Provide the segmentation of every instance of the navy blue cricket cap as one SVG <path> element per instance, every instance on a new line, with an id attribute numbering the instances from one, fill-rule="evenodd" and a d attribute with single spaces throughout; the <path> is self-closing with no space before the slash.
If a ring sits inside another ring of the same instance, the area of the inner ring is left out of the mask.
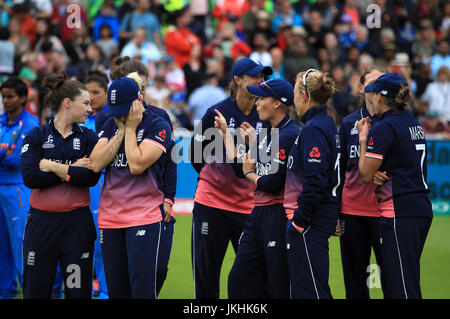
<path id="1" fill-rule="evenodd" d="M 370 84 L 365 87 L 364 92 L 369 93 L 374 91 L 381 94 L 381 95 L 389 97 L 394 98 L 396 97 L 401 87 L 401 83 L 408 86 L 407 81 L 401 76 L 395 73 L 387 73 L 380 76 L 374 83 Z"/>
<path id="2" fill-rule="evenodd" d="M 253 95 L 263 97 L 271 96 L 272 97 L 286 105 L 294 105 L 294 92 L 293 94 L 294 89 L 292 85 L 287 81 L 283 79 L 273 79 L 268 81 L 262 81 L 259 86 L 247 86 L 247 90 Z"/>
<path id="3" fill-rule="evenodd" d="M 122 117 L 127 115 L 129 111 L 134 100 L 136 100 L 140 94 L 140 90 L 137 84 L 133 79 L 126 77 L 122 77 L 113 81 L 109 86 L 107 95 L 108 105 L 107 115 L 110 116 Z"/>
<path id="4" fill-rule="evenodd" d="M 235 62 L 232 68 L 232 75 L 233 77 L 238 76 L 245 74 L 247 75 L 254 76 L 262 72 L 266 75 L 270 75 L 274 72 L 270 66 L 265 66 L 258 62 L 256 62 L 250 58 L 246 57 L 244 57 Z"/>

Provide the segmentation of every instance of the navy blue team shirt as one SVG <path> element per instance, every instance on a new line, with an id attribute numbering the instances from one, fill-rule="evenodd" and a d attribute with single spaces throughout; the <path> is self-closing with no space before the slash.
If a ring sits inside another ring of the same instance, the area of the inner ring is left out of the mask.
<path id="1" fill-rule="evenodd" d="M 383 217 L 413 216 L 418 217 L 432 217 L 431 204 L 427 195 L 429 188 L 427 184 L 427 146 L 424 132 L 419 122 L 406 108 L 401 110 L 390 110 L 382 114 L 380 121 L 376 123 L 370 131 L 368 137 L 366 157 L 376 158 L 383 161 L 380 170 L 385 171 L 390 178 L 385 184 L 376 188 L 376 193 L 379 203 L 379 208 Z"/>

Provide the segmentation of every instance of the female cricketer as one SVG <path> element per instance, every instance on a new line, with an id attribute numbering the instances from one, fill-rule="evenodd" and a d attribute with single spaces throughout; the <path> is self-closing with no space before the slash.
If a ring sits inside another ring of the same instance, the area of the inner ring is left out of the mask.
<path id="1" fill-rule="evenodd" d="M 285 234 L 287 220 L 283 204 L 287 157 L 294 142 L 300 131 L 296 123 L 290 118 L 289 114 L 293 108 L 293 88 L 290 83 L 282 79 L 273 79 L 256 86 L 247 86 L 247 90 L 252 94 L 258 97 L 256 104 L 260 120 L 270 124 L 268 128 L 258 135 L 258 139 L 255 146 L 245 155 L 242 170 L 243 175 L 256 186 L 254 197 L 254 207 L 249 217 L 240 240 L 237 255 L 229 275 L 228 284 L 228 298 L 233 299 L 256 299 L 265 298 L 288 299 L 290 295 L 288 268 L 286 250 Z M 226 137 L 227 124 L 225 119 L 218 110 L 217 125 Z M 255 155 L 256 162 L 249 159 Z"/>
<path id="2" fill-rule="evenodd" d="M 335 89 L 333 80 L 314 68 L 298 74 L 294 89 L 294 102 L 299 116 L 304 125 L 289 154 L 285 189 L 284 204 L 289 221 L 287 226 L 286 235 L 287 250 L 291 288 L 291 297 L 295 299 L 313 299 L 332 298 L 328 283 L 329 273 L 329 263 L 328 240 L 330 236 L 336 232 L 338 218 L 339 162 L 340 153 L 339 136 L 332 118 L 328 116 L 326 103 Z"/>
<path id="3" fill-rule="evenodd" d="M 23 234 L 27 213 L 29 209 L 29 198 L 31 190 L 23 184 L 20 168 L 20 152 L 24 138 L 30 130 L 39 125 L 38 119 L 25 110 L 28 93 L 28 88 L 25 82 L 17 78 L 8 78 L 0 87 L 3 105 L 5 112 L 0 115 L 0 269 L 0 299 L 16 298 L 18 281 L 22 288 L 22 248 Z"/>
<path id="4" fill-rule="evenodd" d="M 167 275 L 170 256 L 172 247 L 176 219 L 173 216 L 173 206 L 175 202 L 177 175 L 177 167 L 171 156 L 166 156 L 163 175 L 162 189 L 164 193 L 164 214 L 162 218 L 164 219 L 159 250 L 159 254 L 157 270 L 157 294 L 161 290 Z M 140 61 L 125 56 L 118 58 L 115 62 L 116 64 L 110 74 L 111 81 L 119 78 L 128 76 L 133 73 L 137 73 L 139 78 L 133 77 L 140 84 L 142 95 L 145 92 L 149 75 L 147 67 Z M 147 113 L 156 115 L 164 118 L 173 130 L 171 121 L 167 112 L 162 108 L 145 103 L 145 97 L 143 103 Z M 108 117 L 106 112 L 102 111 L 96 116 L 95 123 L 97 132 L 101 132 L 101 128 Z M 170 154 L 174 145 L 173 141 L 165 153 Z"/>
<path id="5" fill-rule="evenodd" d="M 102 128 L 99 141 L 92 152 L 91 159 L 93 169 L 98 172 L 106 168 L 105 179 L 100 198 L 99 215 L 100 241 L 102 248 L 109 298 L 157 298 L 156 283 L 156 275 L 159 243 L 161 239 L 164 194 L 161 187 L 166 151 L 171 143 L 172 130 L 168 122 L 159 116 L 147 114 L 142 104 L 141 89 L 134 79 L 126 77 L 113 80 L 108 90 L 108 119 Z"/>
<path id="6" fill-rule="evenodd" d="M 361 152 L 358 167 L 363 182 L 368 183 L 372 181 L 375 173 L 379 170 L 386 171 L 389 179 L 386 183 L 377 187 L 375 192 L 378 200 L 378 207 L 381 212 L 380 227 L 380 244 L 383 263 L 383 272 L 386 277 L 388 297 L 396 299 L 416 299 L 421 298 L 420 280 L 420 258 L 432 220 L 432 207 L 427 195 L 429 188 L 427 184 L 427 146 L 425 136 L 421 126 L 417 120 L 406 107 L 411 100 L 411 92 L 405 79 L 394 73 L 388 73 L 381 76 L 372 84 L 367 85 L 364 91 L 369 94 L 369 99 L 380 119 L 369 132 L 370 121 L 368 117 L 360 120 L 357 125 Z"/>
<path id="7" fill-rule="evenodd" d="M 44 101 L 56 115 L 49 123 L 31 130 L 24 139 L 21 151 L 21 168 L 24 184 L 31 189 L 30 206 L 25 228 L 23 244 L 23 298 L 50 298 L 57 265 L 59 261 L 65 282 L 65 298 L 84 298 L 88 299 L 92 297 L 92 278 L 94 245 L 96 234 L 92 214 L 89 208 L 90 200 L 89 188 L 97 184 L 100 174 L 90 170 L 89 156 L 98 139 L 94 132 L 77 124 L 85 121 L 91 111 L 89 92 L 83 84 L 77 81 L 66 79 L 65 72 L 46 76 L 44 83 L 49 90 Z"/>
<path id="8" fill-rule="evenodd" d="M 245 57 L 234 63 L 232 70 L 233 79 L 231 84 L 232 96 L 210 107 L 206 112 L 196 127 L 191 141 L 190 154 L 190 159 L 193 166 L 199 174 L 199 179 L 194 199 L 192 231 L 192 259 L 195 287 L 195 295 L 197 299 L 219 299 L 219 282 L 221 266 L 230 240 L 236 253 L 238 241 L 247 219 L 253 208 L 253 195 L 256 186 L 244 177 L 235 174 L 231 163 L 227 163 L 225 157 L 214 152 L 208 153 L 207 145 L 218 130 L 213 127 L 217 109 L 226 120 L 229 129 L 238 129 L 242 123 L 247 122 L 257 130 L 261 128 L 263 123 L 259 119 L 255 104 L 255 97 L 247 91 L 247 85 L 259 85 L 264 76 L 272 74 L 272 69 L 257 63 L 250 59 Z M 243 157 L 246 152 L 247 145 L 242 141 L 235 146 Z M 224 148 L 223 140 L 218 147 Z"/>
<path id="9" fill-rule="evenodd" d="M 364 92 L 364 88 L 370 83 L 374 81 L 381 75 L 388 72 L 384 67 L 372 66 L 361 75 L 359 86 L 359 91 L 362 97 L 362 106 L 343 118 L 339 131 L 342 150 L 340 164 L 342 191 L 341 200 L 340 223 L 341 234 L 340 239 L 341 257 L 346 295 L 346 299 L 370 299 L 369 288 L 367 284 L 367 279 L 370 273 L 370 260 L 372 248 L 375 254 L 378 270 L 382 270 L 382 261 L 379 241 L 379 224 L 380 212 L 378 208 L 378 203 L 375 193 L 376 183 L 381 184 L 386 181 L 385 172 L 377 172 L 373 178 L 379 178 L 372 183 L 364 184 L 359 176 L 358 166 L 359 156 L 359 138 L 356 123 L 363 118 L 370 116 L 372 125 L 378 118 L 373 107 L 368 101 L 369 94 Z M 387 296 L 384 272 L 380 271 L 383 291 L 385 298 Z"/>

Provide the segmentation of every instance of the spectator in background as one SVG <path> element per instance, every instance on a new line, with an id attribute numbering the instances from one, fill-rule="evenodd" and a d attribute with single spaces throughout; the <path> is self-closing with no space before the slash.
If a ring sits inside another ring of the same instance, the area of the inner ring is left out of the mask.
<path id="1" fill-rule="evenodd" d="M 450 139 L 450 126 L 445 125 L 441 120 L 438 112 L 436 111 L 429 111 L 426 115 L 425 119 L 422 123 L 422 127 L 424 131 L 425 134 L 439 134 L 442 138 L 446 139 Z"/>
<path id="2" fill-rule="evenodd" d="M 314 69 L 320 68 L 319 67 L 318 61 L 314 58 L 308 55 L 308 47 L 306 41 L 301 38 L 299 38 L 292 43 L 289 49 L 289 55 L 286 55 L 285 60 L 285 72 L 286 80 L 294 84 L 298 73 L 311 68 Z"/>
<path id="3" fill-rule="evenodd" d="M 274 32 L 277 32 L 280 26 L 291 26 L 291 27 L 303 25 L 303 20 L 301 16 L 293 9 L 292 4 L 290 0 L 282 0 L 278 2 L 278 6 L 276 6 L 276 10 L 272 22 L 272 28 Z"/>
<path id="4" fill-rule="evenodd" d="M 351 27 L 352 30 L 356 30 L 356 29 L 360 24 L 360 20 L 359 11 L 357 5 L 357 0 L 345 0 L 345 2 L 343 8 L 343 13 L 347 15 L 350 19 Z"/>
<path id="5" fill-rule="evenodd" d="M 11 18 L 13 19 L 10 19 L 9 30 L 10 34 L 9 41 L 14 44 L 15 49 L 14 56 L 15 54 L 15 59 L 16 61 L 22 57 L 26 52 L 30 50 L 30 39 L 22 35 L 21 25 L 19 20 L 15 18 Z"/>
<path id="6" fill-rule="evenodd" d="M 69 62 L 69 58 L 65 49 L 59 38 L 53 34 L 50 28 L 50 22 L 46 19 L 41 18 L 37 20 L 36 31 L 37 39 L 34 49 L 35 52 L 39 52 L 41 48 L 42 43 L 47 40 L 52 42 L 54 50 L 61 53 L 64 57 L 67 63 Z"/>
<path id="7" fill-rule="evenodd" d="M 164 104 L 165 99 L 170 96 L 171 91 L 166 84 L 164 76 L 157 74 L 153 80 L 154 85 L 147 88 L 146 90 L 145 99 L 148 104 L 157 106 L 161 108 L 165 108 L 168 106 Z"/>
<path id="8" fill-rule="evenodd" d="M 28 38 L 30 42 L 30 46 L 33 47 L 36 41 L 36 21 L 30 13 L 29 6 L 25 3 L 20 4 L 14 4 L 11 11 L 11 18 L 16 18 L 20 23 L 20 28 L 22 32 L 22 35 Z"/>
<path id="9" fill-rule="evenodd" d="M 272 30 L 271 15 L 270 13 L 264 10 L 259 10 L 256 14 L 256 22 L 255 27 L 247 40 L 247 43 L 251 45 L 253 43 L 253 39 L 257 33 L 264 33 L 269 42 L 270 47 L 277 45 L 277 34 Z"/>
<path id="10" fill-rule="evenodd" d="M 147 32 L 145 28 L 136 28 L 133 32 L 133 36 L 131 40 L 124 46 L 119 56 L 128 56 L 135 59 L 139 60 L 147 66 L 151 63 L 155 63 L 161 59 L 162 55 L 156 44 L 148 41 Z"/>
<path id="11" fill-rule="evenodd" d="M 432 56 L 430 61 L 430 65 L 432 73 L 433 79 L 436 79 L 438 71 L 442 66 L 446 66 L 450 68 L 450 63 L 449 44 L 447 40 L 445 39 L 441 39 L 438 41 L 437 48 L 437 53 Z"/>
<path id="12" fill-rule="evenodd" d="M 12 0 L 4 0 L 0 2 L 0 27 L 5 27 L 9 25 L 11 8 L 13 4 Z"/>
<path id="13" fill-rule="evenodd" d="M 312 10 L 309 14 L 308 22 L 305 26 L 306 31 L 308 35 L 307 40 L 308 44 L 312 51 L 313 56 L 316 57 L 318 56 L 318 50 L 324 47 L 324 39 L 325 34 L 329 31 L 322 25 L 323 19 L 321 13 L 317 10 Z"/>
<path id="14" fill-rule="evenodd" d="M 202 48 L 201 44 L 197 44 L 192 47 L 191 54 L 191 60 L 183 68 L 185 78 L 186 86 L 186 98 L 188 99 L 191 93 L 197 88 L 201 86 L 203 81 L 202 77 L 206 70 L 206 65 L 204 62 L 202 55 Z"/>
<path id="15" fill-rule="evenodd" d="M 69 57 L 71 66 L 75 66 L 83 60 L 85 59 L 86 55 L 86 51 L 88 46 L 91 42 L 91 38 L 89 36 L 89 30 L 87 26 L 82 23 L 79 28 L 74 28 L 70 35 L 70 38 L 66 40 L 63 44 Z"/>
<path id="16" fill-rule="evenodd" d="M 413 57 L 412 62 L 415 64 L 428 61 L 436 52 L 436 48 L 435 37 L 432 21 L 428 19 L 423 19 L 420 23 L 417 34 L 416 41 L 413 42 L 411 49 L 411 53 Z"/>
<path id="17" fill-rule="evenodd" d="M 173 57 L 167 54 L 163 59 L 165 65 L 164 70 L 165 81 L 171 91 L 171 92 L 180 91 L 184 91 L 186 87 L 186 82 L 183 70 L 179 66 Z M 179 94 L 177 97 L 179 98 Z"/>
<path id="18" fill-rule="evenodd" d="M 447 125 L 450 121 L 450 71 L 449 67 L 445 66 L 441 66 L 437 73 L 436 80 L 429 84 L 421 97 L 421 101 L 427 105 L 427 110 L 430 111 L 437 112 L 442 122 Z"/>
<path id="19" fill-rule="evenodd" d="M 206 73 L 203 77 L 203 85 L 195 90 L 191 95 L 188 100 L 188 106 L 191 113 L 193 122 L 200 120 L 205 113 L 208 108 L 217 103 L 225 99 L 228 95 L 224 92 L 222 88 L 218 87 L 218 81 L 217 74 L 213 73 Z"/>
<path id="20" fill-rule="evenodd" d="M 230 22 L 224 22 L 218 26 L 218 31 L 217 36 L 210 41 L 208 45 L 206 45 L 204 50 L 205 56 L 210 57 L 212 53 L 213 48 L 218 45 L 222 48 L 224 56 L 227 58 L 230 58 L 234 60 L 241 55 L 248 56 L 252 52 L 252 48 L 245 42 L 237 37 L 236 28 L 234 24 Z"/>
<path id="21" fill-rule="evenodd" d="M 335 33 L 331 32 L 327 32 L 325 35 L 324 40 L 324 49 L 326 50 L 330 60 L 330 63 L 334 65 L 335 64 L 344 64 L 346 60 L 346 56 L 344 50 L 343 51 L 339 45 L 338 39 Z"/>
<path id="22" fill-rule="evenodd" d="M 227 21 L 231 21 L 239 23 L 240 18 L 243 14 L 249 10 L 249 5 L 248 1 L 224 0 L 218 0 L 214 2 L 212 10 L 212 17 L 218 19 L 218 26 Z M 243 29 L 240 25 L 238 29 Z"/>
<path id="23" fill-rule="evenodd" d="M 9 75 L 13 74 L 14 70 L 14 63 L 15 47 L 13 43 L 9 41 L 10 33 L 7 27 L 0 27 L 0 53 L 1 51 L 0 58 L 0 77 L 2 74 Z"/>
<path id="24" fill-rule="evenodd" d="M 346 77 L 344 71 L 343 67 L 340 65 L 336 65 L 331 68 L 330 76 L 334 79 L 335 83 L 336 92 L 332 93 L 331 97 L 332 101 L 332 104 L 334 107 L 340 120 L 353 111 L 353 101 L 354 97 L 352 94 L 351 87 L 349 83 L 349 77 Z"/>
<path id="25" fill-rule="evenodd" d="M 444 37 L 448 37 L 450 34 L 449 35 L 450 21 L 450 2 L 448 1 L 447 1 L 442 4 L 442 21 L 439 29 L 442 33 Z"/>
<path id="26" fill-rule="evenodd" d="M 375 60 L 375 64 L 381 66 L 385 68 L 389 68 L 390 65 L 395 56 L 396 49 L 396 45 L 393 43 L 385 43 L 383 47 L 383 52 L 382 56 L 376 59 Z"/>
<path id="27" fill-rule="evenodd" d="M 175 15 L 175 29 L 169 29 L 165 37 L 166 52 L 174 58 L 178 65 L 182 69 L 191 59 L 191 51 L 193 46 L 201 43 L 200 38 L 193 33 L 193 32 L 189 30 L 188 26 L 191 22 L 193 18 L 190 9 L 187 7 L 181 9 L 174 13 Z"/>
<path id="28" fill-rule="evenodd" d="M 108 26 L 111 34 L 111 38 L 117 42 L 119 41 L 120 25 L 120 20 L 117 15 L 115 8 L 110 4 L 105 1 L 102 5 L 98 15 L 95 18 L 93 22 L 93 31 L 92 29 L 93 36 L 93 40 L 96 41 L 100 40 L 102 37 L 102 29 L 105 25 Z"/>
<path id="29" fill-rule="evenodd" d="M 245 39 L 246 42 L 249 43 L 251 36 L 253 32 L 256 27 L 256 22 L 257 18 L 256 17 L 257 13 L 261 10 L 265 10 L 265 0 L 249 0 L 249 10 L 248 10 L 242 15 L 241 19 L 242 29 Z"/>
<path id="30" fill-rule="evenodd" d="M 31 68 L 27 67 L 23 67 L 19 72 L 18 77 L 27 85 L 28 89 L 27 101 L 25 103 L 25 110 L 39 119 L 38 109 L 39 105 L 39 95 L 37 90 L 33 86 L 37 78 L 36 74 Z"/>
<path id="31" fill-rule="evenodd" d="M 272 59 L 271 55 L 269 51 L 270 45 L 269 41 L 266 36 L 265 33 L 261 32 L 256 32 L 253 36 L 253 40 L 252 44 L 253 50 L 249 57 L 255 61 L 256 61 L 264 65 L 271 66 L 272 66 Z"/>
<path id="32" fill-rule="evenodd" d="M 105 57 L 108 59 L 118 54 L 118 47 L 119 43 L 118 42 L 113 36 L 110 26 L 107 24 L 103 24 L 100 28 L 100 38 L 95 42 L 101 49 Z"/>
<path id="33" fill-rule="evenodd" d="M 423 93 L 428 85 L 428 84 L 432 82 L 431 75 L 431 69 L 429 64 L 421 63 L 415 68 L 418 69 L 413 76 L 417 84 L 416 97 L 420 98 Z"/>
<path id="34" fill-rule="evenodd" d="M 207 72 L 212 73 L 216 73 L 219 80 L 219 86 L 224 89 L 227 89 L 229 84 L 232 79 L 232 72 L 231 72 L 234 61 L 232 58 L 226 58 L 223 53 L 222 46 L 215 46 L 212 52 L 211 59 L 208 59 L 207 64 Z"/>
<path id="35" fill-rule="evenodd" d="M 53 10 L 52 4 L 52 0 L 14 0 L 14 3 L 19 4 L 26 3 L 29 7 L 30 13 L 37 19 L 48 19 L 51 17 Z"/>
<path id="36" fill-rule="evenodd" d="M 344 70 L 345 76 L 349 76 L 350 72 L 355 71 L 357 72 L 359 69 L 359 61 L 361 54 L 358 48 L 353 46 L 348 49 L 346 62 L 344 65 Z"/>
<path id="37" fill-rule="evenodd" d="M 368 37 L 368 28 L 364 25 L 357 25 L 355 29 L 355 37 L 353 43 L 353 45 L 357 47 L 360 51 L 361 52 L 366 52 L 368 49 L 369 42 Z"/>
<path id="38" fill-rule="evenodd" d="M 160 50 L 163 48 L 161 35 L 160 32 L 160 25 L 158 19 L 154 14 L 149 11 L 151 4 L 150 0 L 137 0 L 136 6 L 135 10 L 126 14 L 121 21 L 120 30 L 120 37 L 126 40 L 130 40 L 133 36 L 136 29 L 141 28 L 145 29 L 146 33 L 146 42 L 154 43 Z"/>
<path id="39" fill-rule="evenodd" d="M 175 117 L 175 122 L 171 118 L 174 129 L 180 126 L 189 130 L 193 130 L 193 127 L 191 123 L 190 114 L 187 105 L 185 101 L 185 93 L 180 91 L 174 91 L 169 97 L 169 102 L 168 107 L 170 111 Z"/>
<path id="40" fill-rule="evenodd" d="M 339 44 L 340 47 L 344 50 L 346 50 L 350 48 L 355 41 L 355 32 L 352 28 L 351 25 L 352 21 L 350 16 L 343 14 L 341 17 L 339 22 L 335 24 L 334 29 L 335 34 L 338 36 Z"/>
<path id="41" fill-rule="evenodd" d="M 84 82 L 85 77 L 89 71 L 93 70 L 97 70 L 103 72 L 107 69 L 109 65 L 105 59 L 101 49 L 96 43 L 92 43 L 87 47 L 86 54 L 86 58 L 78 65 L 80 77 L 80 80 Z"/>
<path id="42" fill-rule="evenodd" d="M 267 77 L 269 78 L 267 79 L 285 79 L 284 73 L 285 71 L 284 59 L 284 55 L 283 50 L 282 50 L 278 47 L 273 47 L 270 51 L 271 56 L 272 60 L 272 65 L 273 73 Z"/>

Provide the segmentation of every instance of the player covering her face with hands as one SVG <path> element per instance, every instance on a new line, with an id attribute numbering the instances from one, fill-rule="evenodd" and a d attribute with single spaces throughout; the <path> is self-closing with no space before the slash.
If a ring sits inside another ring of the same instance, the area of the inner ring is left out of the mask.
<path id="1" fill-rule="evenodd" d="M 108 90 L 108 113 L 110 117 L 103 126 L 99 134 L 100 138 L 91 156 L 93 169 L 98 172 L 106 167 L 105 180 L 100 199 L 99 216 L 100 240 L 102 247 L 109 298 L 156 298 L 156 271 L 158 255 L 158 244 L 161 236 L 164 194 L 161 189 L 163 168 L 165 153 L 171 142 L 172 131 L 168 122 L 156 115 L 149 115 L 143 106 L 140 88 L 134 79 L 123 77 L 113 81 Z"/>

